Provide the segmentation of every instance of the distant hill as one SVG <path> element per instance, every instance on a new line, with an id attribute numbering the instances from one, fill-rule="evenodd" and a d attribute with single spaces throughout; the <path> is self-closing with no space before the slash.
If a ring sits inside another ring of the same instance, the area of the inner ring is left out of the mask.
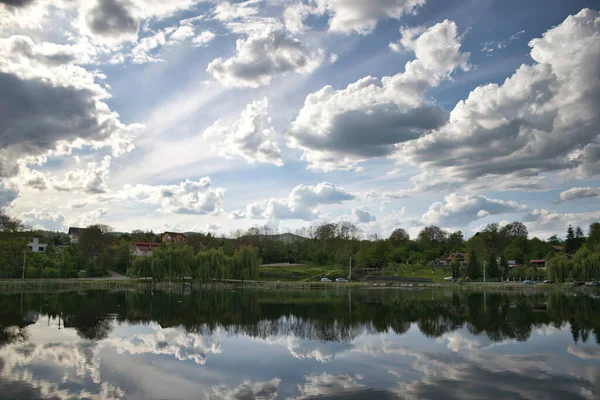
<path id="1" fill-rule="evenodd" d="M 280 234 L 270 235 L 269 238 L 286 243 L 287 244 L 291 244 L 301 240 L 305 240 L 305 238 L 299 235 L 298 235 L 291 233 L 284 233 Z"/>

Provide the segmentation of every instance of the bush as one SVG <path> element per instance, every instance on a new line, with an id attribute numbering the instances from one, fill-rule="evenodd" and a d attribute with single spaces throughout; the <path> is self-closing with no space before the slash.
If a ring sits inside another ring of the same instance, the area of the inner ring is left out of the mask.
<path id="1" fill-rule="evenodd" d="M 41 275 L 44 278 L 58 278 L 60 274 L 59 275 L 59 270 L 55 268 L 51 268 L 47 267 L 43 269 Z"/>

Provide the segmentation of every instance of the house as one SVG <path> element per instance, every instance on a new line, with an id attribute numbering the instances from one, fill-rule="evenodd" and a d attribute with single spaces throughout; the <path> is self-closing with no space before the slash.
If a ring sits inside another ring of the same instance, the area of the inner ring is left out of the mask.
<path id="1" fill-rule="evenodd" d="M 164 234 L 163 232 L 161 239 L 163 243 L 184 243 L 186 238 L 184 234 L 175 232 L 165 232 Z"/>
<path id="2" fill-rule="evenodd" d="M 69 227 L 68 234 L 69 237 L 71 241 L 71 244 L 77 244 L 82 234 L 87 229 L 83 228 Z"/>
<path id="3" fill-rule="evenodd" d="M 564 246 L 560 246 L 554 245 L 552 247 L 555 253 L 564 252 Z"/>
<path id="4" fill-rule="evenodd" d="M 466 253 L 459 252 L 455 252 L 451 254 L 445 259 L 445 264 L 448 265 L 452 264 L 453 261 L 456 260 L 462 265 L 466 263 L 467 261 L 468 254 Z"/>
<path id="5" fill-rule="evenodd" d="M 28 244 L 29 249 L 33 252 L 36 253 L 45 253 L 48 245 L 39 243 L 39 237 L 35 236 L 37 237 L 33 237 L 32 242 Z"/>
<path id="6" fill-rule="evenodd" d="M 137 242 L 133 244 L 132 249 L 132 254 L 135 256 L 142 256 L 140 257 L 152 256 L 153 252 L 157 249 L 159 248 L 160 244 L 158 243 L 141 242 Z"/>
<path id="7" fill-rule="evenodd" d="M 530 260 L 530 263 L 532 267 L 535 267 L 541 269 L 546 269 L 547 260 L 543 259 L 538 259 L 540 260 Z"/>

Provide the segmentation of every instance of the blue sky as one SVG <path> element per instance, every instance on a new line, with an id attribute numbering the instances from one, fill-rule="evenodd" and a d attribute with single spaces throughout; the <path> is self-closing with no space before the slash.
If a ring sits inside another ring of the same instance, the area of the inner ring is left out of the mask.
<path id="1" fill-rule="evenodd" d="M 338 0 L 290 1 L 269 0 L 223 1 L 173 0 L 157 3 L 146 0 L 105 0 L 64 2 L 34 1 L 0 2 L 0 93 L 0 101 L 7 104 L 0 123 L 0 207 L 35 227 L 60 230 L 101 221 L 123 232 L 138 229 L 200 231 L 224 234 L 262 224 L 284 232 L 332 221 L 354 221 L 364 233 L 386 235 L 399 226 L 415 236 L 424 225 L 433 224 L 470 236 L 488 222 L 525 221 L 531 234 L 545 238 L 554 233 L 563 234 L 569 224 L 585 226 L 600 218 L 600 135 L 597 112 L 600 95 L 600 18 L 595 1 L 481 1 L 401 0 L 364 3 Z"/>

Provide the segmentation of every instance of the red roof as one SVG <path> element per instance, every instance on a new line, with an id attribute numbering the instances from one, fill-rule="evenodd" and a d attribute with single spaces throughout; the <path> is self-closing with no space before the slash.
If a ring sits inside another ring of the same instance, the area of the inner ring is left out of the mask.
<path id="1" fill-rule="evenodd" d="M 538 260 L 531 260 L 530 263 L 545 263 L 546 261 L 545 259 L 542 259 Z"/>

